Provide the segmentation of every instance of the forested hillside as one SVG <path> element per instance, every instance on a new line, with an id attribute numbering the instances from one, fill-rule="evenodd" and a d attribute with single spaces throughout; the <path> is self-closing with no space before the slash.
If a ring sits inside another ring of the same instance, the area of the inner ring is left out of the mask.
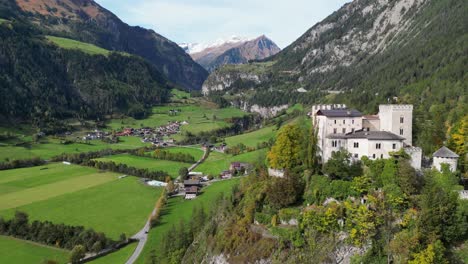
<path id="1" fill-rule="evenodd" d="M 164 76 L 150 63 L 139 57 L 114 52 L 110 52 L 106 55 L 92 55 L 80 50 L 60 48 L 42 35 L 41 31 L 27 22 L 18 20 L 0 24 L 0 94 L 0 122 L 19 120 L 31 121 L 35 125 L 41 128 L 51 129 L 62 120 L 68 118 L 84 119 L 93 118 L 102 118 L 105 114 L 122 113 L 137 117 L 144 116 L 147 108 L 153 105 L 165 102 L 168 98 L 170 85 Z"/>
<path id="2" fill-rule="evenodd" d="M 0 16 L 0 18 L 19 18 L 33 22 L 45 34 L 69 38 L 88 43 L 113 51 L 121 51 L 140 56 L 146 59 L 151 63 L 172 82 L 188 90 L 200 88 L 207 75 L 206 71 L 196 63 L 176 44 L 155 32 L 144 28 L 129 26 L 112 13 L 91 0 L 39 0 L 35 1 L 19 0 L 14 1 L 8 0 L 9 3 L 3 3 L 0 7 L 0 13 L 8 16 Z"/>
<path id="3" fill-rule="evenodd" d="M 467 97 L 468 91 L 468 44 L 468 3 L 462 0 L 401 0 L 393 1 L 357 0 L 348 4 L 312 28 L 291 45 L 265 62 L 258 62 L 246 65 L 224 67 L 211 74 L 204 85 L 204 91 L 223 90 L 237 95 L 240 91 L 253 90 L 235 97 L 234 100 L 267 106 L 278 105 L 300 101 L 304 103 L 331 102 L 344 103 L 368 113 L 375 113 L 378 109 L 378 104 L 390 102 L 415 104 L 415 143 L 424 148 L 425 154 L 430 154 L 446 140 L 452 126 L 459 124 L 468 111 Z M 309 92 L 301 94 L 295 90 L 304 88 Z"/>

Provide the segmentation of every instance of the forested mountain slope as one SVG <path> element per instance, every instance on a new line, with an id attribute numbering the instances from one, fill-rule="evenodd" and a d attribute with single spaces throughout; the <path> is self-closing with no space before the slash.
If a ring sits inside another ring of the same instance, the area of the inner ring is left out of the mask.
<path id="1" fill-rule="evenodd" d="M 227 66 L 216 71 L 209 76 L 203 87 L 205 93 L 216 90 L 228 91 L 234 94 L 242 94 L 234 100 L 267 106 L 278 105 L 299 101 L 304 103 L 329 102 L 346 103 L 367 112 L 376 112 L 378 104 L 388 102 L 415 104 L 416 144 L 421 145 L 428 154 L 445 140 L 447 131 L 468 112 L 467 96 L 468 92 L 468 75 L 466 70 L 468 62 L 468 2 L 461 0 L 357 0 L 348 4 L 309 30 L 295 42 L 281 52 L 264 62 L 253 63 L 249 65 Z M 305 88 L 309 92 L 303 95 L 295 91 L 300 88 Z"/>
<path id="2" fill-rule="evenodd" d="M 107 55 L 91 55 L 79 50 L 60 48 L 43 36 L 39 30 L 26 22 L 16 21 L 0 23 L 0 95 L 0 122 L 19 120 L 30 121 L 39 128 L 54 130 L 54 126 L 66 118 L 77 118 L 81 120 L 91 118 L 101 118 L 106 114 L 121 113 L 138 117 L 144 115 L 147 108 L 155 104 L 163 103 L 167 100 L 171 86 L 165 77 L 151 64 L 140 57 L 121 53 L 111 52 Z"/>
<path id="3" fill-rule="evenodd" d="M 153 31 L 139 27 L 133 27 L 126 24 L 113 14 L 92 0 L 39 0 L 35 1 L 19 0 L 14 1 L 8 0 L 8 7 L 10 15 L 32 21 L 46 34 L 70 38 L 99 46 L 108 50 L 121 51 L 141 56 L 149 61 L 171 81 L 187 89 L 200 89 L 203 82 L 207 76 L 207 72 L 190 58 L 178 45 Z"/>

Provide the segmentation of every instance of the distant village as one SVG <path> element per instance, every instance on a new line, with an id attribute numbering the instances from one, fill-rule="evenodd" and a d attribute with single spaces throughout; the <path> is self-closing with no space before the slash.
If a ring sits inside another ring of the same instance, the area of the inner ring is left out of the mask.
<path id="1" fill-rule="evenodd" d="M 133 136 L 140 137 L 143 143 L 151 143 L 155 146 L 166 146 L 175 143 L 175 139 L 169 138 L 172 136 L 180 133 L 181 126 L 190 124 L 185 121 L 171 121 L 164 125 L 159 127 L 153 128 L 148 127 L 136 128 L 127 127 L 122 130 L 118 131 L 114 134 L 110 132 L 106 132 L 97 130 L 91 132 L 87 132 L 85 136 L 82 137 L 82 140 L 88 141 L 89 140 L 101 140 L 106 138 L 128 136 Z"/>

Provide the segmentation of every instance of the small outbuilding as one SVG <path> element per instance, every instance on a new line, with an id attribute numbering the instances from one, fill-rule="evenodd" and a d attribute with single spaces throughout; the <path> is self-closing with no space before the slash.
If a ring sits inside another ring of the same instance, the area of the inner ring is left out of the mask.
<path id="1" fill-rule="evenodd" d="M 448 148 L 444 146 L 443 146 L 433 154 L 433 167 L 438 170 L 441 171 L 442 167 L 442 164 L 447 164 L 452 172 L 456 171 L 459 157 L 460 156 Z"/>

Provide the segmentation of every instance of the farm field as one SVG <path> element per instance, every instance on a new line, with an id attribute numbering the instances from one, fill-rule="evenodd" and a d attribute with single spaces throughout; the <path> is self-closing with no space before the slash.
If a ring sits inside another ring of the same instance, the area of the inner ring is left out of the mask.
<path id="1" fill-rule="evenodd" d="M 137 177 L 129 177 L 122 179 L 118 179 L 119 174 L 105 172 L 101 173 L 91 168 L 57 163 L 44 166 L 4 171 L 0 171 L 0 189 L 9 191 L 0 195 L 0 216 L 11 218 L 16 210 L 27 212 L 31 220 L 51 221 L 58 224 L 63 223 L 69 225 L 80 225 L 102 232 L 115 239 L 122 233 L 133 235 L 143 226 L 162 190 L 142 185 Z"/>
<path id="2" fill-rule="evenodd" d="M 34 157 L 38 157 L 44 159 L 48 159 L 63 153 L 75 153 L 95 151 L 106 149 L 133 149 L 149 145 L 146 143 L 142 143 L 140 138 L 136 137 L 120 137 L 121 142 L 114 144 L 110 144 L 97 140 L 90 141 L 89 144 L 79 143 L 66 144 L 61 144 L 59 139 L 48 138 L 47 142 L 25 146 L 11 146 L 0 145 L 0 163 L 7 159 L 11 160 L 20 159 L 29 159 Z"/>
<path id="3" fill-rule="evenodd" d="M 204 153 L 204 151 L 200 148 L 202 147 L 173 147 L 171 148 L 165 148 L 164 151 L 167 151 L 171 153 L 181 153 L 188 154 L 194 157 L 196 161 L 200 160 L 202 157 Z"/>
<path id="4" fill-rule="evenodd" d="M 106 55 L 104 56 L 110 55 L 111 51 L 101 48 L 92 44 L 82 42 L 66 38 L 57 37 L 53 36 L 47 36 L 46 38 L 53 43 L 60 47 L 64 49 L 72 49 L 79 50 L 88 54 L 93 55 Z"/>
<path id="5" fill-rule="evenodd" d="M 271 139 L 275 137 L 276 133 L 276 127 L 272 126 L 268 127 L 266 127 L 255 131 L 243 134 L 225 138 L 225 142 L 227 143 L 228 147 L 237 145 L 241 143 L 249 147 L 255 147 L 260 143 L 267 142 Z"/>
<path id="6" fill-rule="evenodd" d="M 240 117 L 246 114 L 246 113 L 239 109 L 233 108 L 214 108 L 209 105 L 184 105 L 174 104 L 174 105 L 154 107 L 152 115 L 146 119 L 140 120 L 136 120 L 132 118 L 116 119 L 107 124 L 110 129 L 117 130 L 127 127 L 158 127 L 166 124 L 171 121 L 186 121 L 190 124 L 181 127 L 182 135 L 186 132 L 195 133 L 199 133 L 205 131 L 209 131 L 227 126 L 227 123 L 223 119 L 235 117 Z M 169 111 L 173 109 L 180 110 L 180 112 L 176 115 L 170 115 Z M 180 134 L 176 139 L 183 138 Z"/>
<path id="7" fill-rule="evenodd" d="M 97 259 L 87 263 L 96 264 L 122 264 L 126 262 L 130 257 L 133 253 L 138 243 L 135 242 L 115 252 L 105 256 Z"/>
<path id="8" fill-rule="evenodd" d="M 0 263 L 10 263 L 33 264 L 43 263 L 43 261 L 48 260 L 54 260 L 60 263 L 66 263 L 68 259 L 69 255 L 68 251 L 56 248 L 41 245 L 31 242 L 3 236 L 0 236 Z"/>
<path id="9" fill-rule="evenodd" d="M 177 197 L 169 199 L 167 204 L 162 211 L 160 224 L 151 230 L 149 234 L 147 243 L 142 253 L 136 263 L 141 264 L 147 263 L 145 258 L 150 255 L 151 250 L 156 249 L 156 255 L 159 251 L 158 246 L 161 245 L 161 241 L 163 237 L 173 224 L 178 224 L 181 219 L 188 220 L 192 216 L 193 208 L 196 206 L 203 206 L 207 210 L 215 206 L 215 202 L 220 193 L 223 193 L 229 195 L 232 188 L 234 186 L 239 182 L 240 178 L 233 178 L 235 179 L 213 183 L 211 186 L 203 188 L 203 194 L 198 197 L 194 200 L 184 200 L 183 197 Z"/>
<path id="10" fill-rule="evenodd" d="M 95 160 L 101 161 L 105 161 L 107 162 L 112 161 L 118 164 L 124 164 L 138 168 L 147 169 L 154 171 L 164 171 L 168 173 L 173 178 L 177 178 L 180 168 L 185 167 L 189 168 L 192 164 L 187 163 L 164 160 L 159 160 L 147 157 L 143 157 L 126 154 L 121 154 L 100 158 Z"/>
<path id="11" fill-rule="evenodd" d="M 234 156 L 212 151 L 209 156 L 205 162 L 198 166 L 196 170 L 204 173 L 205 174 L 210 174 L 215 177 L 224 170 L 229 169 L 230 163 L 233 162 L 246 162 L 251 163 L 260 162 L 264 162 L 264 158 L 266 153 L 267 153 L 267 149 L 263 149 L 255 151 L 246 153 Z"/>

